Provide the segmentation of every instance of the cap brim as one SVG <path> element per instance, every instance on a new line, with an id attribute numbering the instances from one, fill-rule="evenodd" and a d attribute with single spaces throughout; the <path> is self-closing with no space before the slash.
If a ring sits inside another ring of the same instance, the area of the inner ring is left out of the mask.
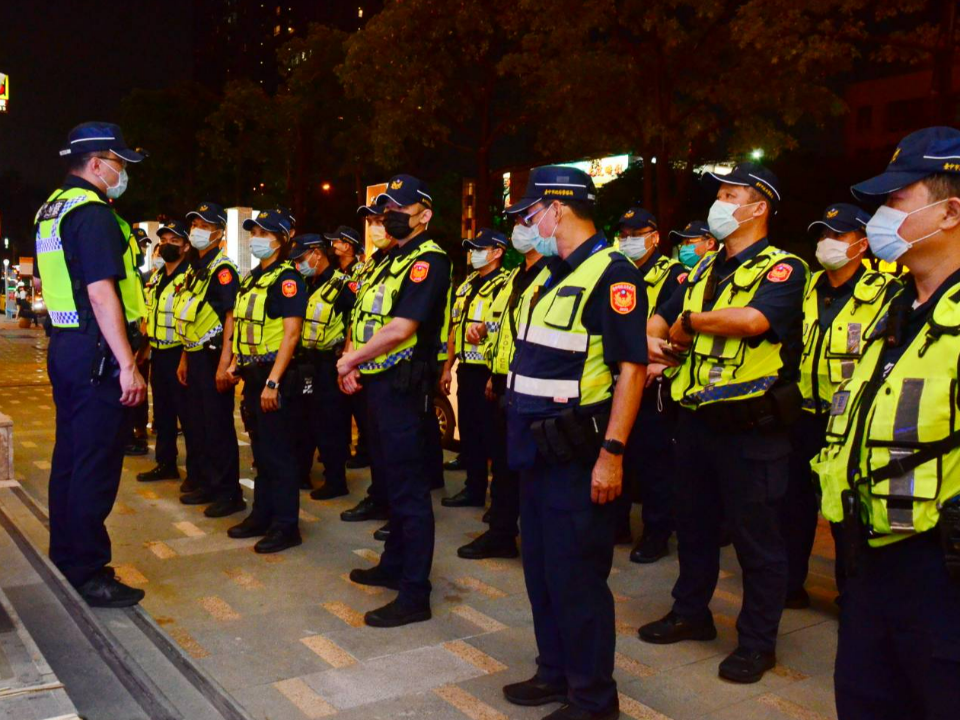
<path id="1" fill-rule="evenodd" d="M 297 246 L 296 248 L 292 249 L 288 256 L 288 259 L 294 259 L 300 257 L 308 252 L 313 249 L 323 247 L 317 243 L 316 245 L 306 246 Z"/>
<path id="2" fill-rule="evenodd" d="M 244 231 L 249 232 L 255 225 L 266 231 L 273 233 L 278 232 L 277 230 L 267 227 L 258 222 L 254 218 L 249 218 L 244 221 L 242 226 Z"/>
<path id="3" fill-rule="evenodd" d="M 189 211 L 185 217 L 188 218 L 194 216 L 198 217 L 206 222 L 213 224 L 226 225 L 226 220 L 215 215 L 209 216 L 199 211 Z"/>
<path id="4" fill-rule="evenodd" d="M 675 237 L 683 239 L 690 239 L 704 236 L 704 233 L 688 233 L 674 230 L 669 232 L 668 237 Z"/>
<path id="5" fill-rule="evenodd" d="M 162 234 L 168 232 L 173 234 L 183 239 L 187 239 L 188 235 L 180 232 L 174 228 L 169 226 L 163 226 L 158 229 L 157 233 L 158 237 Z"/>
<path id="6" fill-rule="evenodd" d="M 138 163 L 145 159 L 146 155 L 128 148 L 124 148 L 120 149 L 111 149 L 110 152 L 111 152 L 119 157 L 129 163 Z"/>
<path id="7" fill-rule="evenodd" d="M 531 207 L 545 198 L 539 197 L 531 198 L 525 197 L 518 202 L 504 210 L 504 214 L 515 214 L 523 211 Z"/>
<path id="8" fill-rule="evenodd" d="M 889 194 L 927 177 L 932 173 L 924 172 L 884 172 L 879 175 L 851 187 L 851 192 L 854 197 L 860 200 L 875 199 Z"/>

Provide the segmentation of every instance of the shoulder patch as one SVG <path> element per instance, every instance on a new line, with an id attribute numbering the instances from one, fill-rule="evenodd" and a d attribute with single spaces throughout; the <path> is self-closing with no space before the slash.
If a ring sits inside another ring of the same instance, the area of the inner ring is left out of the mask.
<path id="1" fill-rule="evenodd" d="M 768 281 L 779 283 L 784 282 L 789 279 L 793 271 L 793 267 L 787 263 L 780 263 L 775 266 L 767 273 L 766 278 Z"/>
<path id="2" fill-rule="evenodd" d="M 351 281 L 347 283 L 347 287 L 354 293 L 356 293 L 358 288 L 358 283 L 355 281 Z"/>
<path id="3" fill-rule="evenodd" d="M 290 298 L 296 296 L 297 292 L 297 284 L 295 280 L 290 279 L 288 280 L 284 280 L 281 285 L 282 294 L 286 297 Z"/>
<path id="4" fill-rule="evenodd" d="M 425 261 L 416 261 L 411 268 L 409 276 L 410 280 L 416 283 L 421 282 L 427 278 L 430 268 L 430 264 Z"/>
<path id="5" fill-rule="evenodd" d="M 231 283 L 232 279 L 232 274 L 229 269 L 225 268 L 218 273 L 217 277 L 219 282 L 223 285 L 227 285 Z"/>
<path id="6" fill-rule="evenodd" d="M 610 286 L 610 304 L 612 309 L 619 314 L 627 314 L 631 312 L 636 308 L 637 300 L 636 285 L 628 282 L 619 282 Z"/>
<path id="7" fill-rule="evenodd" d="M 687 278 L 689 274 L 690 273 L 686 272 L 679 275 L 678 274 L 677 280 L 678 284 L 683 284 Z"/>

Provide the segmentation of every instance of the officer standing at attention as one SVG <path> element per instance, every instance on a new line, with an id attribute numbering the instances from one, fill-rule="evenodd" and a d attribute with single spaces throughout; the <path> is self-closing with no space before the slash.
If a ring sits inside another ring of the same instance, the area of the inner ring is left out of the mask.
<path id="1" fill-rule="evenodd" d="M 307 234 L 297 236 L 289 257 L 306 281 L 307 306 L 302 331 L 299 365 L 306 367 L 312 380 L 312 392 L 303 399 L 306 407 L 304 427 L 300 428 L 304 448 L 301 461 L 309 471 L 315 448 L 319 448 L 324 468 L 324 485 L 310 492 L 311 499 L 328 500 L 348 494 L 346 482 L 345 465 L 349 456 L 351 425 L 349 397 L 339 387 L 336 364 L 344 348 L 346 322 L 353 307 L 355 296 L 350 287 L 350 276 L 333 266 L 330 261 L 337 258 L 325 236 Z"/>
<path id="2" fill-rule="evenodd" d="M 201 453 L 198 465 L 201 471 L 200 478 L 189 475 L 181 502 L 188 505 L 208 504 L 204 512 L 207 517 L 223 517 L 246 509 L 239 482 L 239 452 L 234 421 L 234 379 L 228 372 L 233 360 L 231 344 L 234 321 L 234 306 L 239 285 L 238 270 L 222 248 L 227 220 L 226 213 L 221 206 L 206 202 L 186 215 L 190 225 L 189 241 L 194 251 L 175 305 L 177 331 L 184 348 L 178 371 L 178 379 L 187 389 L 191 407 L 184 430 L 185 435 L 194 437 L 192 443 Z"/>
<path id="3" fill-rule="evenodd" d="M 394 627 L 431 618 L 429 573 L 432 563 L 435 530 L 426 457 L 425 415 L 433 412 L 432 400 L 438 377 L 437 357 L 450 301 L 451 263 L 445 252 L 429 237 L 428 225 L 433 216 L 432 199 L 425 184 L 411 175 L 397 175 L 388 182 L 387 191 L 377 198 L 384 207 L 384 226 L 387 234 L 396 241 L 374 273 L 354 312 L 352 334 L 353 349 L 342 356 L 337 366 L 345 392 L 354 393 L 362 383 L 368 394 L 368 417 L 374 466 L 383 476 L 390 506 L 390 531 L 378 566 L 368 569 L 356 569 L 350 572 L 351 581 L 400 590 L 397 599 L 365 615 L 365 623 L 375 627 Z"/>
<path id="4" fill-rule="evenodd" d="M 682 231 L 672 231 L 668 234 L 672 242 L 679 243 L 678 259 L 688 270 L 693 268 L 705 254 L 719 250 L 717 239 L 712 236 L 707 223 L 699 220 L 689 222 Z"/>
<path id="5" fill-rule="evenodd" d="M 644 397 L 625 452 L 625 495 L 623 499 L 618 541 L 623 537 L 629 542 L 631 500 L 642 502 L 642 534 L 630 555 L 630 561 L 644 564 L 652 563 L 669 554 L 668 541 L 673 532 L 674 482 L 674 465 L 672 455 L 672 441 L 677 409 L 670 396 L 669 382 L 663 378 L 664 365 L 652 363 L 647 366 Z M 620 219 L 619 250 L 637 266 L 644 279 L 648 317 L 674 294 L 686 276 L 686 268 L 679 262 L 661 254 L 658 249 L 660 239 L 655 216 L 641 207 L 631 207 Z"/>
<path id="6" fill-rule="evenodd" d="M 141 281 L 135 262 L 137 250 L 128 224 L 113 211 L 108 201 L 119 198 L 127 187 L 127 164 L 141 162 L 146 155 L 128 148 L 117 125 L 92 121 L 73 128 L 60 155 L 66 160 L 68 176 L 36 214 L 36 265 L 52 325 L 47 364 L 56 410 L 56 434 L 49 485 L 50 535 L 49 557 L 89 605 L 99 607 L 126 607 L 139 603 L 145 592 L 119 583 L 109 565 L 112 549 L 105 523 L 115 501 L 122 471 L 123 452 L 132 424 L 131 409 L 145 401 L 146 385 L 136 366 L 133 348 L 137 346 L 140 318 L 146 314 Z"/>
<path id="7" fill-rule="evenodd" d="M 591 217 L 596 193 L 592 179 L 580 170 L 549 165 L 532 171 L 522 200 L 507 209 L 540 254 L 554 259 L 543 285 L 522 296 L 514 355 L 507 378 L 508 452 L 511 467 L 521 473 L 522 564 L 533 614 L 538 653 L 536 675 L 528 681 L 504 686 L 506 700 L 524 706 L 561 702 L 565 705 L 545 717 L 555 720 L 605 720 L 619 717 L 618 697 L 613 676 L 615 648 L 614 600 L 606 581 L 612 565 L 618 503 L 622 491 L 623 453 L 640 404 L 647 359 L 645 338 L 646 300 L 639 271 L 598 232 Z"/>
<path id="8" fill-rule="evenodd" d="M 177 444 L 178 422 L 184 424 L 188 410 L 186 389 L 177 380 L 177 372 L 183 348 L 176 331 L 174 308 L 177 293 L 188 264 L 184 256 L 189 247 L 187 228 L 183 222 L 174 220 L 158 229 L 159 244 L 158 249 L 161 264 L 145 286 L 147 305 L 147 335 L 151 350 L 151 372 L 150 379 L 154 402 L 154 430 L 156 434 L 156 466 L 151 470 L 137 474 L 137 479 L 142 482 L 180 479 L 177 463 Z M 196 454 L 196 448 L 187 446 L 187 474 L 199 475 L 191 450 Z"/>
<path id="9" fill-rule="evenodd" d="M 125 456 L 142 456 L 148 454 L 147 427 L 149 420 L 149 395 L 143 403 L 137 406 L 133 412 L 133 424 L 130 439 L 125 448 L 124 452 Z M 141 346 L 134 349 L 138 370 L 146 383 L 150 383 L 150 360 L 149 345 L 144 334 L 145 325 L 141 323 Z M 136 244 L 137 254 L 135 258 L 135 265 L 138 269 L 143 266 L 146 253 L 150 240 L 145 230 L 136 226 L 132 231 L 132 241 Z M 153 273 L 153 269 L 149 266 L 146 270 L 140 271 L 141 279 L 144 286 Z"/>
<path id="10" fill-rule="evenodd" d="M 826 435 L 827 445 L 812 464 L 823 489 L 822 511 L 827 520 L 843 523 L 844 558 L 848 571 L 841 604 L 838 646 L 834 677 L 839 720 L 914 718 L 929 720 L 955 719 L 960 707 L 960 421 L 958 417 L 958 362 L 960 347 L 960 130 L 937 126 L 913 133 L 902 140 L 885 172 L 852 188 L 858 200 L 884 201 L 866 226 L 870 249 L 880 261 L 902 263 L 909 271 L 902 290 L 893 299 L 854 370 L 833 395 Z"/>
<path id="11" fill-rule="evenodd" d="M 463 245 L 468 251 L 470 265 L 474 270 L 455 291 L 447 355 L 441 378 L 441 390 L 449 396 L 453 362 L 458 361 L 457 378 L 457 393 L 462 462 L 467 475 L 465 487 L 455 495 L 441 500 L 443 507 L 483 507 L 486 501 L 489 460 L 506 460 L 493 457 L 494 440 L 495 408 L 486 395 L 486 386 L 491 374 L 486 364 L 484 344 L 471 342 L 466 337 L 470 325 L 483 322 L 484 312 L 507 277 L 500 269 L 508 240 L 503 234 L 489 228 L 482 228 L 474 239 L 463 240 Z M 499 463 L 493 469 L 495 475 L 507 469 Z"/>
<path id="12" fill-rule="evenodd" d="M 306 288 L 301 275 L 287 258 L 291 248 L 292 219 L 288 211 L 279 208 L 263 211 L 243 222 L 243 229 L 251 233 L 250 253 L 261 262 L 242 281 L 234 310 L 233 359 L 230 375 L 244 380 L 243 401 L 256 429 L 250 435 L 257 468 L 252 511 L 242 522 L 227 531 L 231 538 L 263 537 L 253 546 L 256 553 L 274 553 L 302 544 L 299 528 L 299 475 L 295 444 L 299 406 L 302 401 L 303 385 L 296 367 L 290 364 L 299 345 L 307 299 Z"/>
<path id="13" fill-rule="evenodd" d="M 803 398 L 803 412 L 791 429 L 791 457 L 787 490 L 781 509 L 781 526 L 787 550 L 788 580 L 785 608 L 799 609 L 809 607 L 810 599 L 804 587 L 808 571 L 809 558 L 814 544 L 819 514 L 819 493 L 810 470 L 810 462 L 824 446 L 826 429 L 832 397 L 839 383 L 850 377 L 875 323 L 885 309 L 890 295 L 901 287 L 891 275 L 867 270 L 862 261 L 867 250 L 866 224 L 871 216 L 856 205 L 838 203 L 827 207 L 822 218 L 809 226 L 808 232 L 817 232 L 816 258 L 824 269 L 813 274 L 805 296 L 803 312 L 803 349 L 800 368 L 800 387 Z M 836 568 L 838 588 L 842 591 L 843 579 L 842 543 L 837 543 Z M 833 524 L 835 539 L 840 526 Z"/>
<path id="14" fill-rule="evenodd" d="M 716 631 L 708 605 L 718 581 L 722 508 L 743 573 L 743 604 L 737 623 L 739 646 L 719 666 L 719 676 L 735 682 L 754 683 L 775 665 L 775 645 L 786 592 L 787 570 L 786 552 L 779 525 L 779 509 L 788 483 L 789 426 L 802 410 L 798 376 L 803 295 L 806 283 L 806 266 L 800 259 L 770 245 L 768 238 L 769 219 L 781 200 L 775 174 L 754 163 L 741 163 L 728 175 L 705 174 L 705 185 L 718 188 L 708 219 L 712 235 L 725 243 L 720 252 L 705 255 L 684 282 L 683 289 L 658 309 L 647 325 L 651 360 L 679 368 L 671 376 L 672 396 L 681 406 L 676 432 L 676 512 L 680 574 L 673 590 L 674 605 L 667 617 L 639 628 L 641 640 L 659 644 L 716 638 Z"/>

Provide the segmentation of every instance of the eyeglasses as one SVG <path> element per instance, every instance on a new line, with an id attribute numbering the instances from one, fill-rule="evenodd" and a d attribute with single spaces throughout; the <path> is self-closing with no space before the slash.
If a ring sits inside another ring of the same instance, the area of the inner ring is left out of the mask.
<path id="1" fill-rule="evenodd" d="M 113 162 L 118 163 L 122 170 L 126 165 L 126 161 L 122 160 L 122 159 L 110 156 L 94 156 L 99 159 Z"/>

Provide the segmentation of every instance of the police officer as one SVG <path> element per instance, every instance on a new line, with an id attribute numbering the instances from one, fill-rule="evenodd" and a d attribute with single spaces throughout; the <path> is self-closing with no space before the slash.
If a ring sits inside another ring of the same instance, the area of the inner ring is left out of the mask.
<path id="1" fill-rule="evenodd" d="M 251 444 L 257 465 L 253 507 L 247 518 L 227 531 L 231 538 L 263 537 L 253 546 L 257 553 L 274 553 L 302 544 L 299 528 L 299 470 L 295 443 L 304 387 L 293 358 L 299 345 L 307 299 L 306 288 L 301 275 L 287 259 L 291 246 L 292 217 L 284 208 L 263 211 L 243 222 L 243 229 L 251 233 L 250 252 L 259 262 L 242 281 L 234 308 L 233 359 L 229 374 L 244 381 L 243 398 L 247 417 L 252 418 Z"/>
<path id="2" fill-rule="evenodd" d="M 146 400 L 135 408 L 133 412 L 133 425 L 130 439 L 123 452 L 127 456 L 142 456 L 148 454 L 147 433 L 147 427 L 149 420 L 149 395 Z M 145 230 L 139 227 L 134 227 L 131 232 L 132 239 L 137 249 L 135 264 L 140 273 L 143 285 L 151 277 L 153 270 L 149 267 L 145 270 L 139 271 L 143 265 L 150 239 Z M 141 347 L 134 348 L 138 369 L 146 383 L 150 383 L 150 360 L 149 345 L 144 334 L 145 325 L 141 324 Z"/>
<path id="3" fill-rule="evenodd" d="M 441 390 L 448 395 L 450 391 L 453 362 L 457 361 L 457 394 L 462 460 L 467 475 L 465 487 L 455 495 L 441 500 L 443 507 L 484 507 L 486 499 L 489 461 L 493 458 L 494 436 L 494 407 L 485 394 L 490 372 L 485 361 L 485 344 L 472 342 L 466 336 L 471 325 L 483 322 L 485 308 L 489 306 L 506 277 L 501 271 L 501 264 L 508 243 L 503 234 L 488 228 L 482 228 L 473 239 L 463 240 L 463 246 L 468 250 L 469 262 L 473 271 L 455 291 L 447 356 L 441 379 Z M 505 468 L 498 463 L 493 472 L 502 472 Z"/>
<path id="4" fill-rule="evenodd" d="M 821 220 L 811 223 L 808 229 L 819 237 L 815 256 L 824 269 L 813 274 L 804 299 L 803 348 L 800 370 L 800 387 L 803 397 L 803 412 L 791 429 L 792 448 L 787 492 L 781 508 L 781 526 L 787 550 L 788 580 L 785 607 L 791 609 L 808 608 L 810 600 L 804 586 L 817 528 L 819 500 L 809 463 L 823 447 L 831 399 L 838 384 L 850 375 L 864 348 L 866 339 L 885 308 L 890 295 L 901 286 L 892 276 L 868 270 L 862 262 L 867 251 L 866 223 L 871 216 L 855 205 L 838 203 L 827 207 Z M 838 588 L 843 589 L 843 561 L 836 562 Z M 835 537 L 840 525 L 832 527 Z"/>
<path id="5" fill-rule="evenodd" d="M 881 720 L 905 717 L 944 720 L 956 717 L 960 702 L 960 440 L 957 416 L 958 361 L 960 346 L 960 130 L 937 126 L 912 133 L 900 142 L 885 172 L 852 188 L 857 199 L 884 202 L 866 225 L 870 249 L 880 261 L 902 263 L 909 271 L 902 290 L 891 300 L 886 317 L 868 338 L 861 359 L 833 396 L 824 448 L 813 464 L 823 490 L 822 512 L 830 522 L 843 522 L 844 557 L 849 570 L 842 596 L 835 678 L 837 709 L 840 720 L 867 718 Z"/>
<path id="6" fill-rule="evenodd" d="M 151 385 L 154 402 L 154 430 L 156 434 L 155 456 L 157 464 L 153 469 L 138 474 L 137 479 L 142 482 L 181 479 L 177 467 L 177 445 L 178 421 L 183 424 L 188 411 L 186 388 L 177 381 L 177 372 L 183 348 L 176 331 L 174 308 L 177 293 L 188 264 L 184 256 L 189 246 L 187 225 L 175 219 L 158 230 L 159 243 L 157 250 L 161 265 L 153 274 L 145 287 L 147 306 L 146 334 L 150 344 Z M 187 474 L 199 475 L 191 450 L 196 454 L 196 448 L 187 446 Z"/>
<path id="7" fill-rule="evenodd" d="M 311 491 L 311 498 L 319 500 L 331 499 L 348 494 L 345 470 L 351 439 L 351 423 L 349 399 L 339 388 L 336 363 L 344 347 L 346 322 L 353 307 L 355 297 L 350 276 L 330 263 L 337 258 L 325 236 L 308 234 L 297 236 L 289 257 L 306 281 L 307 302 L 298 361 L 301 367 L 307 367 L 313 391 L 304 397 L 305 419 L 301 432 L 303 447 L 300 460 L 308 475 L 315 448 L 319 448 L 324 468 L 324 486 Z"/>
<path id="8" fill-rule="evenodd" d="M 489 530 L 457 550 L 458 556 L 465 559 L 514 558 L 518 556 L 516 539 L 519 533 L 519 474 L 510 468 L 507 459 L 507 440 L 505 402 L 506 381 L 519 322 L 519 308 L 525 293 L 542 284 L 549 275 L 546 259 L 538 253 L 529 237 L 524 237 L 521 232 L 513 232 L 511 239 L 512 246 L 524 257 L 522 263 L 511 271 L 491 302 L 484 309 L 483 323 L 473 323 L 466 331 L 466 340 L 476 345 L 484 344 L 484 355 L 490 374 L 486 389 L 487 399 L 494 404 L 493 433 L 490 440 L 494 471 L 490 489 Z"/>
<path id="9" fill-rule="evenodd" d="M 622 490 L 623 452 L 640 403 L 647 359 L 645 340 L 646 299 L 639 271 L 597 231 L 591 216 L 595 198 L 594 182 L 585 172 L 567 167 L 549 166 L 532 171 L 522 200 L 506 210 L 523 229 L 513 231 L 532 241 L 540 254 L 554 259 L 543 285 L 522 298 L 514 355 L 507 378 L 508 446 L 509 463 L 521 476 L 522 559 L 538 647 L 537 674 L 530 680 L 505 686 L 505 698 L 519 705 L 566 704 L 546 717 L 552 720 L 619 718 L 618 699 L 613 673 L 615 648 L 614 601 L 606 581 L 612 564 L 618 502 Z"/>
<path id="10" fill-rule="evenodd" d="M 703 221 L 695 220 L 687 224 L 682 231 L 672 230 L 669 235 L 672 241 L 679 244 L 678 257 L 679 261 L 689 270 L 706 254 L 718 250 L 719 244 L 710 232 L 708 224 Z"/>
<path id="11" fill-rule="evenodd" d="M 669 383 L 663 379 L 664 366 L 656 363 L 647 366 L 646 385 L 640 411 L 628 442 L 624 459 L 626 491 L 623 499 L 618 540 L 630 541 L 630 502 L 635 499 L 642 503 L 642 534 L 630 555 L 631 561 L 643 564 L 653 563 L 669 553 L 668 541 L 673 531 L 673 494 L 674 472 L 671 449 L 677 407 L 670 397 Z M 686 276 L 684 265 L 658 252 L 660 238 L 655 217 L 642 207 L 630 207 L 620 219 L 619 250 L 635 264 L 643 276 L 648 316 L 672 296 Z"/>
<path id="12" fill-rule="evenodd" d="M 73 128 L 60 155 L 66 159 L 68 176 L 36 214 L 37 271 L 52 324 L 47 366 L 56 407 L 56 439 L 52 457 L 49 492 L 51 560 L 91 607 L 123 607 L 135 605 L 144 597 L 144 591 L 119 583 L 110 567 L 111 545 L 105 522 L 113 506 L 119 486 L 124 448 L 132 426 L 131 409 L 144 401 L 147 387 L 134 362 L 141 318 L 145 313 L 141 280 L 135 261 L 137 250 L 128 224 L 111 209 L 110 201 L 119 198 L 127 187 L 127 164 L 140 162 L 146 156 L 127 147 L 118 125 L 92 121 Z"/>
<path id="13" fill-rule="evenodd" d="M 434 543 L 434 528 L 425 443 L 425 416 L 432 411 L 432 400 L 439 372 L 437 358 L 450 300 L 451 264 L 445 252 L 428 236 L 433 202 L 425 184 L 411 175 L 396 175 L 378 199 L 383 207 L 385 233 L 396 241 L 377 268 L 361 296 L 353 316 L 352 348 L 339 359 L 338 369 L 345 392 L 352 393 L 362 384 L 368 393 L 368 419 L 374 467 L 382 473 L 390 508 L 390 533 L 378 566 L 350 571 L 353 582 L 399 589 L 397 599 L 365 615 L 365 622 L 371 626 L 392 627 L 430 619 L 430 573 Z"/>
<path id="14" fill-rule="evenodd" d="M 718 581 L 721 506 L 743 571 L 744 600 L 738 620 L 739 646 L 720 665 L 719 676 L 735 682 L 757 682 L 774 664 L 777 632 L 786 592 L 787 570 L 786 552 L 779 526 L 779 507 L 786 491 L 790 424 L 802 410 L 798 380 L 802 305 L 807 271 L 803 261 L 770 245 L 768 238 L 769 219 L 781 202 L 776 175 L 756 163 L 741 163 L 728 175 L 705 174 L 705 185 L 716 188 L 716 200 L 709 213 L 710 233 L 725 244 L 719 252 L 705 255 L 687 277 L 682 288 L 648 321 L 651 359 L 677 368 L 671 379 L 672 396 L 681 406 L 676 432 L 676 511 L 680 575 L 673 589 L 674 605 L 668 616 L 640 628 L 640 639 L 654 643 L 714 639 L 716 631 L 708 605 Z"/>
<path id="15" fill-rule="evenodd" d="M 233 360 L 231 341 L 234 322 L 233 311 L 240 280 L 236 267 L 223 248 L 227 216 L 222 206 L 206 201 L 186 215 L 190 228 L 191 260 L 175 302 L 177 332 L 184 349 L 178 369 L 178 379 L 187 389 L 191 410 L 185 417 L 184 433 L 199 452 L 200 478 L 190 474 L 180 502 L 189 505 L 208 504 L 204 512 L 207 517 L 223 517 L 246 509 L 239 483 L 239 453 L 234 422 L 234 379 L 228 372 Z"/>

